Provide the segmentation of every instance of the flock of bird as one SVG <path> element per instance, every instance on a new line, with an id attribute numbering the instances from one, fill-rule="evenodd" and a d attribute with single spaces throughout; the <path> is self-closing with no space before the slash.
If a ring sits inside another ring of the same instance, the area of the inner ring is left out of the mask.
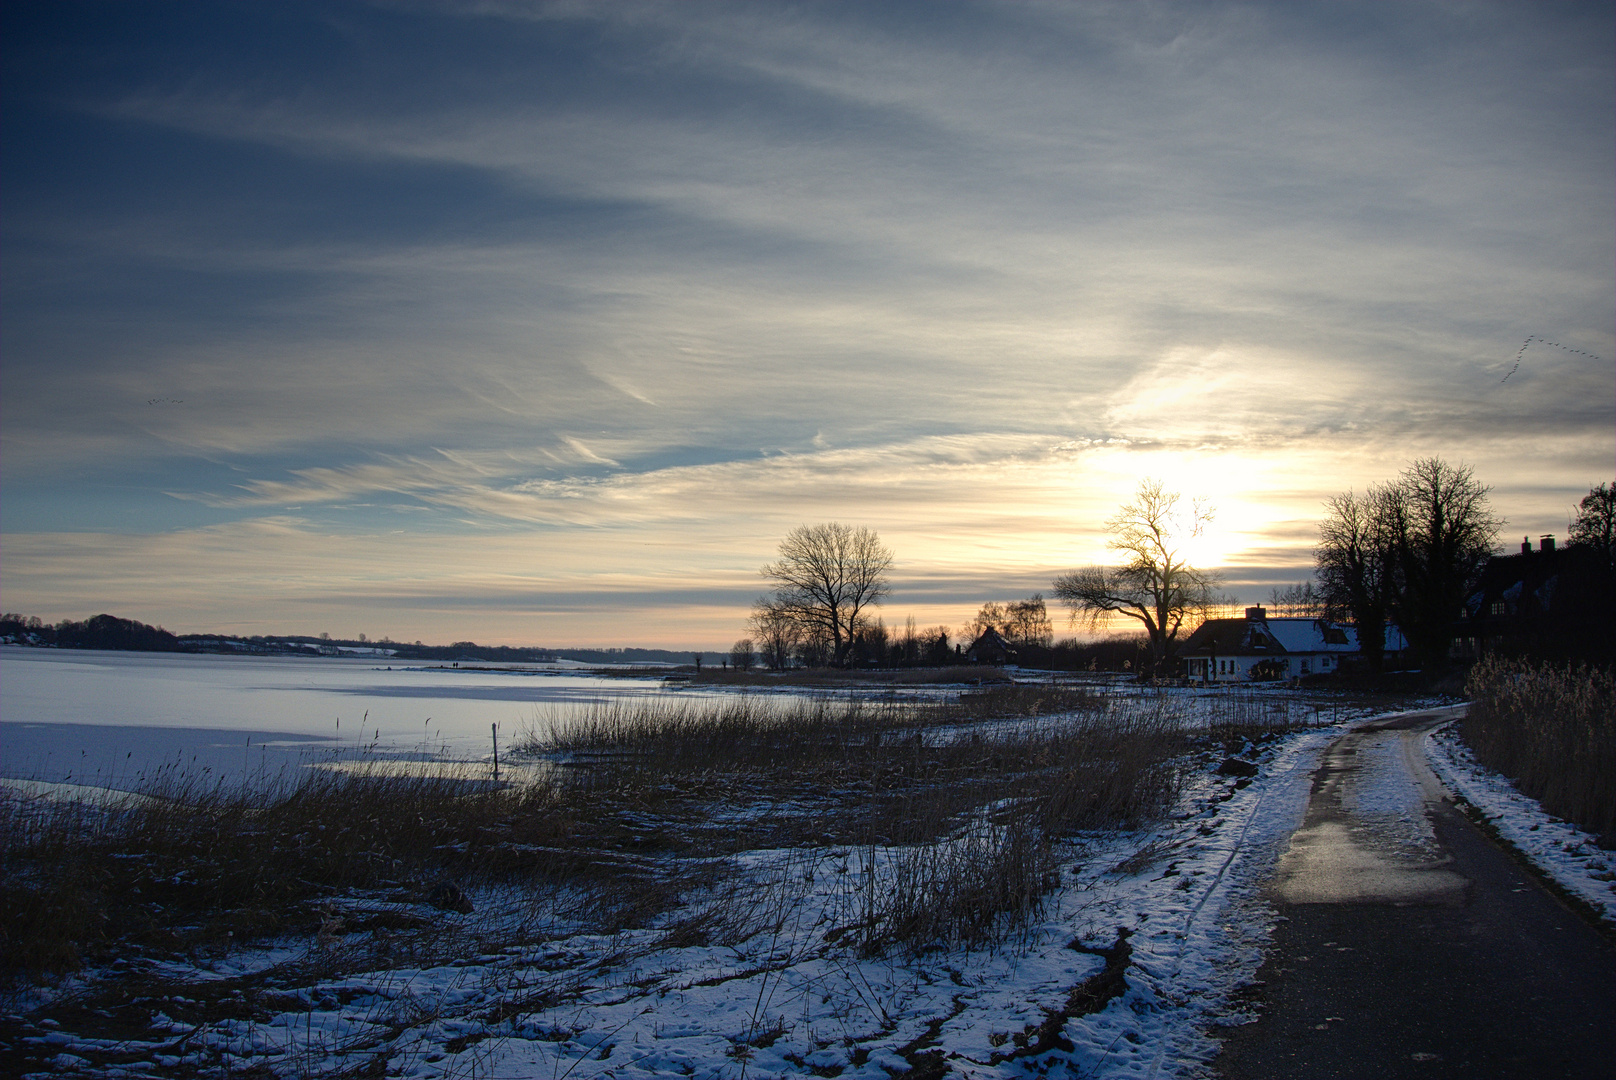
<path id="1" fill-rule="evenodd" d="M 1507 381 L 1518 369 L 1525 352 L 1534 343 L 1551 346 L 1573 354 L 1580 355 L 1602 362 L 1604 358 L 1588 352 L 1531 335 L 1523 343 L 1517 353 L 1514 364 L 1510 370 L 1500 381 L 1500 385 Z"/>

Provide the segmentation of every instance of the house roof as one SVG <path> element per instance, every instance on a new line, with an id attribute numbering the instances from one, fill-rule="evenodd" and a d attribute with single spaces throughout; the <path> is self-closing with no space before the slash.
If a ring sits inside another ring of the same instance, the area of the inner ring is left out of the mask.
<path id="1" fill-rule="evenodd" d="M 967 648 L 967 654 L 980 650 L 998 652 L 1010 655 L 1015 654 L 1015 647 L 994 628 L 990 627 Z"/>
<path id="2" fill-rule="evenodd" d="M 1270 618 L 1265 621 L 1268 628 L 1287 653 L 1341 653 L 1356 652 L 1359 647 L 1355 628 L 1337 625 L 1321 619 L 1297 618 Z"/>
<path id="3" fill-rule="evenodd" d="M 1190 635 L 1180 650 L 1181 655 L 1200 653 L 1228 655 L 1237 653 L 1245 655 L 1282 655 L 1285 651 L 1278 641 L 1261 630 L 1261 623 L 1241 618 L 1208 619 Z"/>
<path id="4" fill-rule="evenodd" d="M 1180 651 L 1181 655 L 1232 655 L 1342 654 L 1358 652 L 1359 646 L 1356 629 L 1320 619 L 1250 617 L 1206 620 L 1185 642 Z M 1396 651 L 1406 648 L 1406 643 L 1396 627 L 1387 626 L 1386 649 Z"/>
<path id="5" fill-rule="evenodd" d="M 1598 549 L 1579 546 L 1569 546 L 1562 549 L 1527 551 L 1517 554 L 1490 557 L 1484 567 L 1475 591 L 1466 599 L 1465 618 L 1486 618 L 1494 601 L 1503 601 L 1510 616 L 1548 612 L 1553 608 L 1556 588 L 1562 577 L 1584 580 L 1597 577 L 1604 564 Z"/>

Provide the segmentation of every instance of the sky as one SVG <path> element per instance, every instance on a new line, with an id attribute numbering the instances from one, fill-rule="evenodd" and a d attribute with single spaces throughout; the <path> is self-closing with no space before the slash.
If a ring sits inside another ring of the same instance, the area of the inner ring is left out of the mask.
<path id="1" fill-rule="evenodd" d="M 1147 476 L 1216 507 L 1197 554 L 1247 603 L 1308 575 L 1323 501 L 1433 455 L 1472 467 L 1506 521 L 1500 546 L 1563 531 L 1576 500 L 1616 471 L 1616 7 L 1609 3 L 998 3 L 50 2 L 0 8 L 0 605 L 53 620 L 109 612 L 178 630 L 543 645 L 725 648 L 738 637 L 781 538 L 796 525 L 834 520 L 874 529 L 895 555 L 886 622 L 961 625 L 985 602 L 1048 593 L 1055 574 L 1109 559 L 1105 522 Z"/>

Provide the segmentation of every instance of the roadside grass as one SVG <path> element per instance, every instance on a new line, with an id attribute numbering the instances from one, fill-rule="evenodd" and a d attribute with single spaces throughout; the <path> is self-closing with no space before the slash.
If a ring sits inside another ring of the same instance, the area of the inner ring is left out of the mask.
<path id="1" fill-rule="evenodd" d="M 1511 779 L 1521 792 L 1538 800 L 1547 812 L 1577 824 L 1598 836 L 1601 847 L 1616 848 L 1616 674 L 1587 667 L 1534 662 L 1488 656 L 1472 667 L 1465 690 L 1473 703 L 1459 728 L 1481 764 Z"/>

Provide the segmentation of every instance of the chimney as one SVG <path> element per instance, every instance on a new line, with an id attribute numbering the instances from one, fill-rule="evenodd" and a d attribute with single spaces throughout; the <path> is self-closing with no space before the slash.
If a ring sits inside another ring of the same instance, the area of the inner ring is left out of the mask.
<path id="1" fill-rule="evenodd" d="M 1551 553 L 1555 551 L 1555 537 L 1551 534 L 1545 534 L 1540 537 L 1540 551 L 1546 553 Z"/>
<path id="2" fill-rule="evenodd" d="M 1247 621 L 1261 621 L 1265 620 L 1265 611 L 1263 607 L 1259 605 L 1246 608 L 1246 616 Z"/>
<path id="3" fill-rule="evenodd" d="M 1521 554 L 1524 555 L 1530 554 L 1532 550 L 1530 537 L 1523 537 L 1523 541 L 1521 547 Z"/>

